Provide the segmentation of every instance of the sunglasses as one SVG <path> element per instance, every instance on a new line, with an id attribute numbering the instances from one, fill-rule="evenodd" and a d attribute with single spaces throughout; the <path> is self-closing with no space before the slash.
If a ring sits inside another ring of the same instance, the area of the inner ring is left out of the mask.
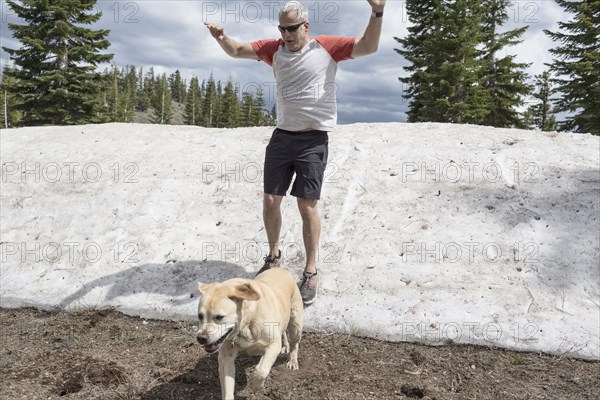
<path id="1" fill-rule="evenodd" d="M 306 23 L 306 21 L 305 21 L 298 24 L 284 27 L 284 26 L 279 25 L 278 28 L 279 30 L 282 34 L 287 31 L 291 33 L 296 32 L 300 27 Z"/>

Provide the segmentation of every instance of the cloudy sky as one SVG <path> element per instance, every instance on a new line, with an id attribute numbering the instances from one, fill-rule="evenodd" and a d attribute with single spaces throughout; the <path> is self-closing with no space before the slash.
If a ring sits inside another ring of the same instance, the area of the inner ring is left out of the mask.
<path id="1" fill-rule="evenodd" d="M 269 0 L 247 1 L 146 0 L 129 1 L 100 0 L 95 8 L 104 14 L 95 28 L 110 29 L 110 52 L 114 53 L 114 63 L 120 66 L 133 65 L 147 69 L 153 65 L 158 73 L 165 72 L 169 74 L 178 69 L 187 80 L 195 74 L 204 80 L 212 73 L 216 80 L 226 81 L 230 77 L 241 89 L 262 86 L 271 103 L 274 81 L 271 68 L 265 63 L 246 60 L 234 60 L 225 55 L 203 24 L 204 20 L 223 24 L 226 33 L 241 42 L 280 37 L 277 28 L 277 12 L 286 1 Z M 387 1 L 383 30 L 379 51 L 373 55 L 341 63 L 337 78 L 339 123 L 406 121 L 405 113 L 408 103 L 402 96 L 403 88 L 397 77 L 404 75 L 403 66 L 408 63 L 393 50 L 399 46 L 393 37 L 404 37 L 407 33 L 408 20 L 404 1 Z M 550 61 L 548 49 L 555 46 L 543 33 L 544 29 L 556 30 L 558 21 L 565 21 L 570 17 L 552 0 L 521 0 L 513 3 L 509 11 L 510 19 L 505 28 L 510 29 L 529 25 L 522 44 L 506 50 L 509 54 L 517 54 L 517 61 L 531 63 L 530 74 L 537 74 L 544 70 L 544 63 Z M 366 0 L 345 1 L 306 1 L 310 17 L 310 34 L 314 36 L 323 34 L 357 36 L 363 33 L 370 17 L 370 6 Z M 2 0 L 2 45 L 15 49 L 19 44 L 12 37 L 6 23 L 17 22 L 17 18 Z M 1 52 L 2 64 L 8 59 L 7 53 Z"/>

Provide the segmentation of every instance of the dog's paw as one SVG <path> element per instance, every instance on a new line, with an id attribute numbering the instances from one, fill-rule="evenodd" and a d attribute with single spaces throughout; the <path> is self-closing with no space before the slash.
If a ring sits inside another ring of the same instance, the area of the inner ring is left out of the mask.
<path id="1" fill-rule="evenodd" d="M 290 350 L 289 345 L 287 346 L 282 346 L 281 350 L 281 354 L 288 354 Z"/>
<path id="2" fill-rule="evenodd" d="M 294 370 L 298 370 L 299 368 L 299 366 L 297 358 L 290 358 L 290 359 L 287 363 L 287 367 L 290 369 Z"/>
<path id="3" fill-rule="evenodd" d="M 265 382 L 265 378 L 260 375 L 259 373 L 255 372 L 251 374 L 250 375 L 248 381 L 248 387 L 253 391 L 258 391 L 263 389 L 264 387 Z"/>

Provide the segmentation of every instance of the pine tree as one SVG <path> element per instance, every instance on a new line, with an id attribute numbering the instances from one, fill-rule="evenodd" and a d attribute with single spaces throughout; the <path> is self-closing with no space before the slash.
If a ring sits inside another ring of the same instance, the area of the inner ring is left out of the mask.
<path id="1" fill-rule="evenodd" d="M 255 115 L 254 109 L 256 108 L 254 98 L 250 92 L 247 91 L 242 94 L 242 99 L 240 109 L 240 114 L 239 126 L 244 127 L 254 126 L 253 116 Z"/>
<path id="2" fill-rule="evenodd" d="M 146 101 L 146 109 L 141 109 L 145 112 L 147 108 L 152 107 L 154 95 L 157 84 L 157 79 L 155 75 L 154 68 L 150 67 L 144 78 L 143 83 L 143 89 L 142 93 L 140 97 L 142 98 L 142 102 Z"/>
<path id="3" fill-rule="evenodd" d="M 433 30 L 440 26 L 443 10 L 441 0 L 407 0 L 406 5 L 409 20 L 412 25 L 408 27 L 409 34 L 404 38 L 393 37 L 396 41 L 402 45 L 402 49 L 394 49 L 411 64 L 402 68 L 411 75 L 398 79 L 404 84 L 403 97 L 410 100 L 407 116 L 408 122 L 420 122 L 421 111 L 429 85 L 427 74 L 433 67 L 430 61 L 431 55 L 425 53 L 425 44 L 431 41 Z"/>
<path id="4" fill-rule="evenodd" d="M 219 122 L 220 117 L 223 112 L 223 90 L 221 81 L 220 80 L 216 82 L 216 100 L 214 109 L 213 114 L 213 126 L 220 127 Z"/>
<path id="5" fill-rule="evenodd" d="M 123 72 L 124 77 L 123 90 L 125 95 L 123 98 L 123 122 L 132 122 L 134 114 L 135 109 L 135 105 L 137 101 L 137 74 L 135 66 L 127 66 Z"/>
<path id="6" fill-rule="evenodd" d="M 136 102 L 135 109 L 142 112 L 146 111 L 150 105 L 150 98 L 147 91 L 145 87 L 145 83 L 146 81 L 143 74 L 143 68 L 140 68 L 138 73 L 137 80 L 136 98 Z"/>
<path id="7" fill-rule="evenodd" d="M 201 90 L 199 85 L 199 81 L 197 77 L 192 77 L 188 90 L 186 98 L 186 104 L 184 112 L 184 123 L 188 125 L 202 125 L 202 105 Z"/>
<path id="8" fill-rule="evenodd" d="M 258 87 L 254 101 L 255 108 L 252 110 L 251 123 L 254 126 L 264 126 L 267 122 L 266 113 L 265 111 L 266 103 L 263 92 L 261 87 Z"/>
<path id="9" fill-rule="evenodd" d="M 507 46 L 512 46 L 521 42 L 520 38 L 529 26 L 526 26 L 498 34 L 498 28 L 504 24 L 509 18 L 507 10 L 511 4 L 511 0 L 484 0 L 482 6 L 483 62 L 484 86 L 489 92 L 489 112 L 483 124 L 496 127 L 518 127 L 523 125 L 516 108 L 522 105 L 524 97 L 529 93 L 530 89 L 526 82 L 528 78 L 524 70 L 531 64 L 515 63 L 513 54 L 498 59 L 498 53 Z"/>
<path id="10" fill-rule="evenodd" d="M 399 80 L 409 85 L 404 97 L 411 98 L 411 102 L 408 116 L 409 122 L 428 121 L 481 124 L 488 113 L 489 95 L 483 84 L 482 63 L 478 46 L 482 38 L 480 0 L 458 0 L 450 2 L 435 1 L 426 1 L 422 4 L 416 4 L 416 0 L 410 0 L 407 4 L 409 19 L 416 24 L 406 39 L 397 39 L 405 48 L 396 51 L 406 57 L 413 64 L 406 68 L 413 75 Z"/>
<path id="11" fill-rule="evenodd" d="M 529 107 L 528 111 L 531 117 L 530 124 L 542 131 L 555 131 L 557 126 L 555 115 L 552 113 L 551 100 L 550 96 L 552 91 L 550 75 L 548 71 L 546 71 L 541 74 L 535 76 L 535 90 L 533 93 L 533 97 L 537 99 L 537 103 Z"/>
<path id="12" fill-rule="evenodd" d="M 477 48 L 481 38 L 479 0 L 457 0 L 446 5 L 447 11 L 442 21 L 442 27 L 434 32 L 433 40 L 427 43 L 426 52 L 433 55 L 432 59 L 435 66 L 440 66 L 431 74 L 432 82 L 430 91 L 432 95 L 425 103 L 424 118 L 445 122 L 481 124 L 487 115 L 488 94 L 482 84 L 480 71 L 482 66 Z"/>
<path id="13" fill-rule="evenodd" d="M 11 74 L 6 72 L 12 68 L 6 65 L 3 68 L 0 84 L 0 128 L 9 128 L 19 126 L 21 119 L 21 113 L 17 108 L 17 102 L 14 94 L 12 94 L 12 89 L 15 84 L 15 79 L 11 77 Z"/>
<path id="14" fill-rule="evenodd" d="M 136 98 L 137 74 L 134 66 L 119 69 L 116 65 L 113 65 L 110 71 L 104 73 L 109 77 L 108 82 L 104 89 L 105 93 L 103 99 L 105 106 L 105 113 L 109 121 L 118 122 L 131 122 L 133 118 Z"/>
<path id="15" fill-rule="evenodd" d="M 214 80 L 212 73 L 207 82 L 203 82 L 203 87 L 205 87 L 203 96 L 202 109 L 202 114 L 203 126 L 208 127 L 216 127 L 218 119 L 216 113 L 218 105 L 217 104 L 217 93 L 216 84 Z"/>
<path id="16" fill-rule="evenodd" d="M 555 92 L 563 95 L 556 102 L 556 111 L 569 113 L 565 121 L 559 123 L 559 128 L 577 132 L 587 132 L 600 135 L 600 19 L 600 0 L 586 0 L 578 1 L 556 0 L 556 2 L 568 12 L 574 14 L 573 20 L 566 22 L 559 22 L 559 32 L 544 31 L 554 41 L 560 44 L 549 52 L 555 57 L 549 67 L 555 77 L 554 81 L 556 85 Z"/>
<path id="17" fill-rule="evenodd" d="M 107 113 L 109 121 L 116 122 L 121 122 L 119 115 L 121 110 L 119 105 L 120 101 L 120 91 L 119 76 L 120 72 L 117 66 L 113 65 L 110 71 L 106 73 L 109 77 L 109 82 L 106 88 L 106 97 L 105 95 L 107 109 Z"/>
<path id="18" fill-rule="evenodd" d="M 220 116 L 219 121 L 219 127 L 234 128 L 238 126 L 239 114 L 239 100 L 237 94 L 236 87 L 233 83 L 232 79 L 230 77 L 224 89 Z"/>
<path id="19" fill-rule="evenodd" d="M 277 121 L 277 112 L 276 105 L 274 104 L 271 110 L 270 115 L 269 125 L 271 126 L 276 125 Z"/>
<path id="20" fill-rule="evenodd" d="M 171 104 L 171 97 L 167 77 L 165 73 L 159 78 L 157 80 L 152 100 L 152 106 L 154 110 L 152 122 L 158 124 L 170 124 L 172 119 Z"/>
<path id="21" fill-rule="evenodd" d="M 91 24 L 99 20 L 102 14 L 93 12 L 97 0 L 65 0 L 52 2 L 45 0 L 25 0 L 21 1 L 7 0 L 9 6 L 26 24 L 8 24 L 15 38 L 22 43 L 22 47 L 18 49 L 3 48 L 11 57 L 17 68 L 10 70 L 10 76 L 16 80 L 11 90 L 17 99 L 17 107 L 23 112 L 23 125 L 78 124 L 101 121 L 99 95 L 104 77 L 95 71 L 97 65 L 112 60 L 112 54 L 101 54 L 100 51 L 107 49 L 111 43 L 106 39 L 109 30 L 92 30 L 82 26 Z"/>
<path id="22" fill-rule="evenodd" d="M 521 120 L 521 126 L 525 129 L 534 129 L 537 127 L 536 126 L 533 115 L 533 111 L 531 106 L 530 106 L 522 113 Z"/>
<path id="23" fill-rule="evenodd" d="M 169 76 L 169 85 L 172 96 L 173 101 L 183 103 L 185 99 L 186 90 L 185 83 L 181 77 L 180 71 L 178 69 Z"/>

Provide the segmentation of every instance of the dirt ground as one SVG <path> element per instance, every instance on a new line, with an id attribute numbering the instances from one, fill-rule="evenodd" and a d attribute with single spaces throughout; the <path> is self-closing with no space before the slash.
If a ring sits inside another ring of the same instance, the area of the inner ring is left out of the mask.
<path id="1" fill-rule="evenodd" d="M 131 317 L 112 311 L 89 311 L 73 313 L 51 313 L 30 309 L 0 309 L 0 398 L 5 399 L 130 399 L 155 400 L 220 399 L 217 355 L 207 355 L 195 341 L 195 327 L 193 322 L 172 322 L 145 320 Z M 436 347 L 405 343 L 392 343 L 345 335 L 305 333 L 300 346 L 300 371 L 286 369 L 284 355 L 275 364 L 262 393 L 252 393 L 245 389 L 247 377 L 259 358 L 241 355 L 237 361 L 236 398 L 249 400 L 262 399 L 490 399 L 596 399 L 600 393 L 600 363 L 532 353 L 521 353 L 477 346 L 451 345 Z"/>

